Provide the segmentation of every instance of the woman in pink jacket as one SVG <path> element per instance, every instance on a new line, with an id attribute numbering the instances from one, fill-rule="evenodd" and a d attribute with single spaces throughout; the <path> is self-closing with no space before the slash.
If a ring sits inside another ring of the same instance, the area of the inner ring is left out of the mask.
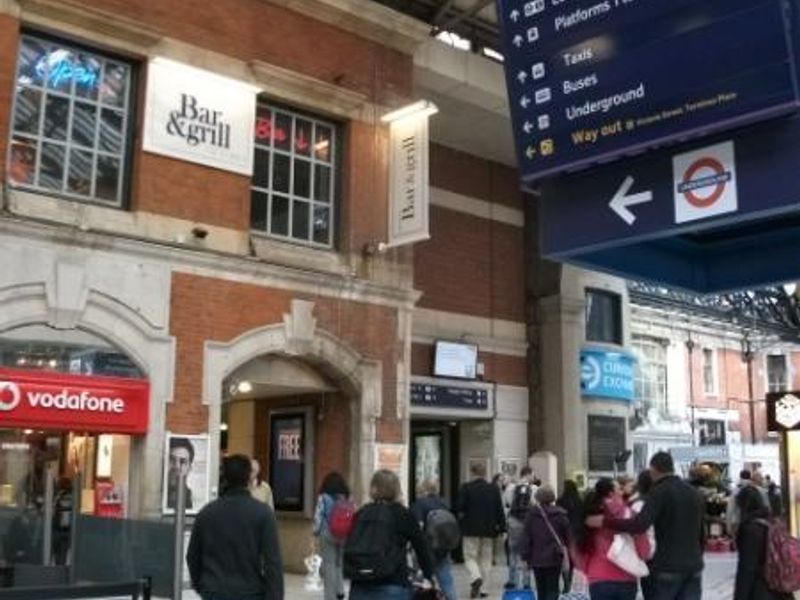
<path id="1" fill-rule="evenodd" d="M 589 581 L 591 600 L 636 600 L 638 588 L 638 576 L 624 570 L 609 559 L 609 552 L 614 542 L 615 532 L 605 527 L 598 529 L 585 528 L 577 547 L 584 573 Z M 598 480 L 593 492 L 586 497 L 585 516 L 602 514 L 608 517 L 625 518 L 629 509 L 624 500 L 618 483 L 608 478 Z M 647 536 L 634 536 L 637 553 L 639 557 L 649 556 Z"/>

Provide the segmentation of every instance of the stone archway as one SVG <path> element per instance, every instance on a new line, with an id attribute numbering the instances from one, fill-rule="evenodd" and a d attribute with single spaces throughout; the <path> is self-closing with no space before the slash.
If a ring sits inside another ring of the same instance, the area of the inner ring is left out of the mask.
<path id="1" fill-rule="evenodd" d="M 168 334 L 169 294 L 170 271 L 166 268 L 129 263 L 120 269 L 120 261 L 88 252 L 74 251 L 67 260 L 52 249 L 9 247 L 8 267 L 0 276 L 0 332 L 28 325 L 43 324 L 62 330 L 81 329 L 104 338 L 121 350 L 146 373 L 150 383 L 150 425 L 144 440 L 134 444 L 130 469 L 130 482 L 139 482 L 139 486 L 131 486 L 129 510 L 132 516 L 160 515 L 160 490 L 165 424 L 165 405 L 172 400 L 175 356 L 175 340 Z M 167 294 L 151 294 L 147 300 L 142 300 L 142 290 L 150 291 L 155 284 Z"/>
<path id="2" fill-rule="evenodd" d="M 351 430 L 354 439 L 350 449 L 350 478 L 355 495 L 364 499 L 375 462 L 376 422 L 381 413 L 382 399 L 382 366 L 381 361 L 366 359 L 339 338 L 317 327 L 313 314 L 314 303 L 301 300 L 292 300 L 291 313 L 285 314 L 283 322 L 269 325 L 247 332 L 229 342 L 208 341 L 205 346 L 203 399 L 209 408 L 209 428 L 211 448 L 219 448 L 223 381 L 239 367 L 260 356 L 275 354 L 299 358 L 313 365 L 335 383 L 353 403 Z M 212 452 L 210 471 L 211 481 L 217 481 L 219 476 L 219 456 Z"/>

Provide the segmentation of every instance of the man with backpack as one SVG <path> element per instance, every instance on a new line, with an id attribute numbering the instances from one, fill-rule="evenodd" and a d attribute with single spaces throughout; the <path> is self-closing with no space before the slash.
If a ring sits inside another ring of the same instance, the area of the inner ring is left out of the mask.
<path id="1" fill-rule="evenodd" d="M 525 522 L 531 507 L 535 502 L 534 498 L 538 487 L 534 482 L 533 470 L 528 466 L 524 466 L 520 473 L 520 480 L 514 485 L 508 487 L 505 496 L 505 503 L 508 510 L 507 530 L 508 540 L 508 557 L 509 577 L 504 589 L 518 589 L 522 587 L 526 589 L 531 589 L 531 573 L 521 559 L 521 545 L 523 538 Z"/>
<path id="2" fill-rule="evenodd" d="M 475 461 L 470 466 L 470 473 L 474 480 L 463 485 L 459 492 L 455 511 L 460 521 L 465 565 L 470 575 L 470 599 L 489 597 L 482 590 L 485 583 L 488 587 L 492 564 L 495 538 L 504 532 L 506 527 L 502 496 L 499 488 L 486 480 L 486 466 L 483 462 Z"/>
<path id="3" fill-rule="evenodd" d="M 452 570 L 452 562 L 450 553 L 457 548 L 460 542 L 460 529 L 455 517 L 439 494 L 439 486 L 437 482 L 432 480 L 425 480 L 418 487 L 417 494 L 418 498 L 411 508 L 412 513 L 421 526 L 427 538 L 434 564 L 434 572 L 439 585 L 447 600 L 458 600 Z"/>

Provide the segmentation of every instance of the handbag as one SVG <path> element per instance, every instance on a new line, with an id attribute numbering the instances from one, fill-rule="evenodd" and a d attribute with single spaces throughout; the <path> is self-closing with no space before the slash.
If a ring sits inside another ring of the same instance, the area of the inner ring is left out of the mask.
<path id="1" fill-rule="evenodd" d="M 558 535 L 551 523 L 543 507 L 540 504 L 539 508 L 546 525 L 558 546 L 562 556 L 562 561 L 561 570 L 562 574 L 568 573 L 571 568 L 569 553 L 566 547 Z"/>
<path id="2" fill-rule="evenodd" d="M 624 571 L 638 578 L 643 578 L 649 576 L 649 569 L 646 564 L 639 556 L 633 538 L 628 534 L 616 534 L 606 556 L 611 562 Z"/>

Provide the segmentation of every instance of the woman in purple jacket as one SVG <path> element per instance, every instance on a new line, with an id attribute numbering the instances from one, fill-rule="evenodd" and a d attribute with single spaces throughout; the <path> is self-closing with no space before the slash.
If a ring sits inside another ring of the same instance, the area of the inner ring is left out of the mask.
<path id="1" fill-rule="evenodd" d="M 525 524 L 521 549 L 521 557 L 534 572 L 538 600 L 557 600 L 560 593 L 560 581 L 564 559 L 569 547 L 569 521 L 567 513 L 564 509 L 554 504 L 556 498 L 552 487 L 546 484 L 537 490 L 535 497 L 538 504 L 529 511 Z"/>

